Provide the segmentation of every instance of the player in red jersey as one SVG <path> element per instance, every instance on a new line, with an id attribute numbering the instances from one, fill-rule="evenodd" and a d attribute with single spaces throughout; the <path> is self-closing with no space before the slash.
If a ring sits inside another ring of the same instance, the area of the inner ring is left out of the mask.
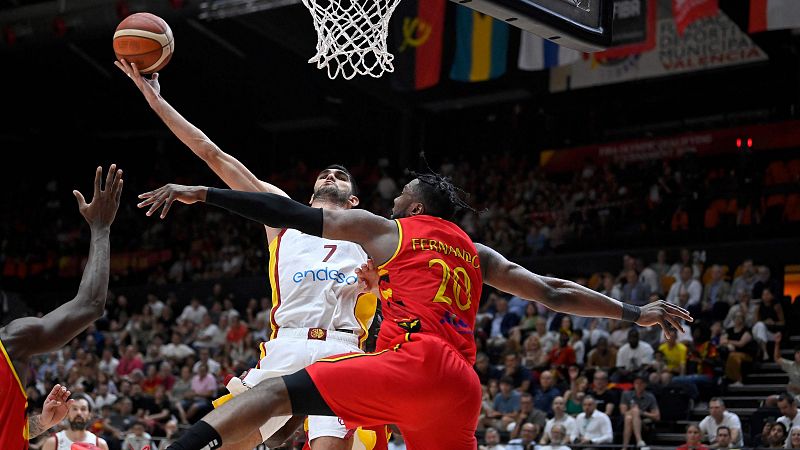
<path id="1" fill-rule="evenodd" d="M 643 326 L 660 325 L 671 339 L 681 319 L 692 320 L 687 311 L 662 301 L 640 307 L 624 304 L 569 281 L 538 276 L 513 263 L 486 246 L 474 244 L 464 231 L 450 221 L 457 207 L 465 206 L 452 183 L 437 174 L 424 174 L 408 183 L 394 204 L 392 221 L 362 210 L 334 211 L 315 209 L 276 195 L 223 190 L 198 186 L 169 185 L 141 195 L 140 207 L 149 207 L 148 216 L 159 210 L 164 219 L 174 201 L 190 204 L 201 201 L 224 208 L 270 226 L 292 228 L 308 234 L 359 243 L 379 265 L 380 287 L 385 316 L 376 352 L 323 359 L 294 374 L 264 382 L 206 416 L 168 448 L 175 450 L 219 449 L 224 442 L 236 443 L 266 419 L 276 415 L 299 414 L 339 415 L 350 427 L 393 423 L 398 426 L 411 450 L 473 450 L 476 446 L 475 432 L 481 400 L 480 384 L 472 367 L 475 357 L 473 328 L 482 282 L 528 300 L 535 300 L 556 311 L 588 316 L 628 320 Z"/>
<path id="2" fill-rule="evenodd" d="M 29 358 L 34 355 L 51 352 L 62 347 L 102 316 L 105 306 L 109 277 L 110 255 L 110 226 L 114 219 L 119 205 L 123 182 L 122 171 L 111 165 L 106 178 L 105 190 L 102 186 L 102 167 L 97 167 L 92 202 L 87 204 L 82 194 L 77 190 L 72 192 L 78 200 L 79 211 L 90 225 L 91 239 L 89 256 L 76 297 L 41 318 L 27 317 L 15 320 L 0 329 L 0 429 L 0 450 L 22 450 L 28 448 L 28 439 L 42 433 L 63 419 L 69 409 L 69 391 L 60 386 L 49 395 L 42 414 L 26 420 L 25 413 L 27 402 L 25 389 Z"/>

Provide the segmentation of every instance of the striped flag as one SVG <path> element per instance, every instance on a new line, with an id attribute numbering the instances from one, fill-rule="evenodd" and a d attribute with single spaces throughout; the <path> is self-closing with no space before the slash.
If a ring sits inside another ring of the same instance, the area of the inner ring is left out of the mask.
<path id="1" fill-rule="evenodd" d="M 551 41 L 542 38 L 532 33 L 523 31 L 521 38 L 518 65 L 521 70 L 530 71 L 535 71 L 560 66 L 572 64 L 581 58 L 581 52 L 565 47 L 560 46 Z"/>
<path id="2" fill-rule="evenodd" d="M 770 30 L 800 28 L 800 0 L 751 0 L 750 4 L 749 25 L 749 33 L 755 33 Z"/>
<path id="3" fill-rule="evenodd" d="M 509 25 L 502 21 L 496 20 L 490 16 L 485 15 L 463 6 L 458 6 L 456 13 L 456 46 L 454 62 L 450 74 L 451 78 L 458 81 L 471 82 L 485 81 L 496 78 L 504 74 L 507 68 L 507 57 L 509 41 Z"/>
<path id="4" fill-rule="evenodd" d="M 425 89 L 439 84 L 442 61 L 443 33 L 446 8 L 446 0 L 403 0 L 398 6 L 393 15 L 391 29 L 395 59 L 394 63 L 395 71 L 392 76 L 392 84 L 396 89 L 405 91 Z"/>

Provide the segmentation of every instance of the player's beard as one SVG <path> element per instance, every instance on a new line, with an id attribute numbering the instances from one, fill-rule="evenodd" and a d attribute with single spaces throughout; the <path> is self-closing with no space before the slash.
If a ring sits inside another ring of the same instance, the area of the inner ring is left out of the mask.
<path id="1" fill-rule="evenodd" d="M 324 184 L 317 189 L 314 193 L 314 199 L 333 203 L 342 206 L 346 206 L 350 197 L 350 193 L 339 190 L 335 184 Z"/>
<path id="2" fill-rule="evenodd" d="M 77 418 L 73 421 L 74 420 L 69 420 L 70 430 L 75 431 L 82 431 L 86 430 L 88 426 L 88 422 L 84 420 L 81 418 Z"/>

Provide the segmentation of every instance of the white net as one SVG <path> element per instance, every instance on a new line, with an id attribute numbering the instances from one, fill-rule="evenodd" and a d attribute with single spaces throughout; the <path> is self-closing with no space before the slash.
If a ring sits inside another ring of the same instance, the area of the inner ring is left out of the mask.
<path id="1" fill-rule="evenodd" d="M 388 72 L 393 72 L 394 68 L 392 62 L 394 57 L 387 49 L 387 41 L 389 22 L 394 9 L 401 0 L 303 0 L 303 4 L 310 10 L 318 37 L 317 54 L 308 61 L 321 69 L 326 68 L 330 79 L 341 77 L 348 80 L 358 75 L 369 75 L 377 78 Z"/>

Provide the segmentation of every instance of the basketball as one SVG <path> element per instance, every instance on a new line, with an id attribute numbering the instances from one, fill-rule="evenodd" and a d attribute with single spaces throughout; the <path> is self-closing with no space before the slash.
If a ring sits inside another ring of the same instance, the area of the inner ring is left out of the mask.
<path id="1" fill-rule="evenodd" d="M 153 73 L 163 68 L 170 60 L 174 50 L 174 40 L 172 32 L 168 24 L 158 16 L 148 13 L 137 13 L 129 16 L 122 21 L 116 29 L 113 40 L 113 47 L 117 60 L 125 59 L 130 63 L 134 63 L 141 73 L 146 74 Z"/>

